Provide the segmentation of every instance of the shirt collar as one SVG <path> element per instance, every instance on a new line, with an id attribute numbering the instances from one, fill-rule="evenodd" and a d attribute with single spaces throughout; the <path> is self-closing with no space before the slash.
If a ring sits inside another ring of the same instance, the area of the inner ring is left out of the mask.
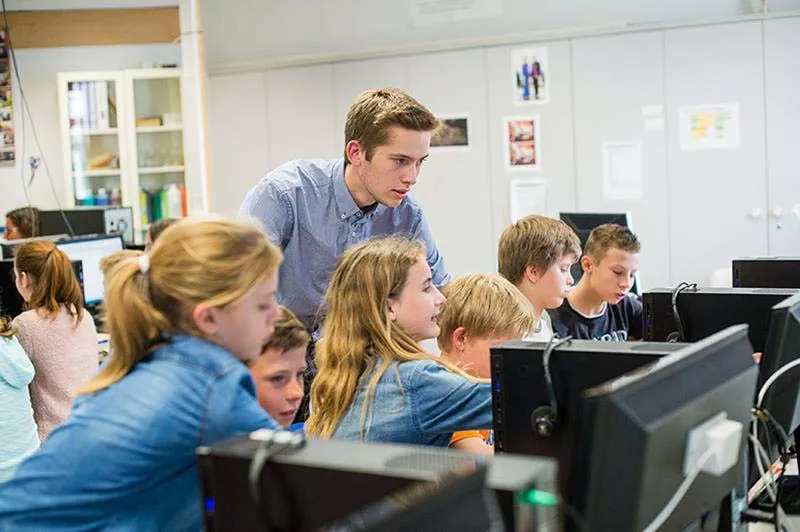
<path id="1" fill-rule="evenodd" d="M 338 214 L 341 220 L 345 220 L 357 213 L 362 211 L 355 202 L 345 182 L 344 175 L 345 164 L 343 159 L 337 162 L 333 179 L 333 185 L 334 195 L 337 206 Z"/>

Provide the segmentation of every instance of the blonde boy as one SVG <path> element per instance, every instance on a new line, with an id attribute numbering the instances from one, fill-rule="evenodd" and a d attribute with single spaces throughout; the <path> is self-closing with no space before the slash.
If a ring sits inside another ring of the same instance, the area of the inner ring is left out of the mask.
<path id="1" fill-rule="evenodd" d="M 581 262 L 584 274 L 561 307 L 552 314 L 554 330 L 561 336 L 571 335 L 576 338 L 610 341 L 622 341 L 642 338 L 643 325 L 641 301 L 628 296 L 638 270 L 640 246 L 639 238 L 627 228 L 616 224 L 604 224 L 594 229 L 589 235 Z"/>
<path id="2" fill-rule="evenodd" d="M 534 327 L 525 338 L 529 340 L 548 341 L 554 336 L 547 310 L 558 308 L 563 302 L 574 281 L 569 268 L 579 259 L 581 251 L 579 238 L 567 224 L 559 220 L 537 215 L 531 215 L 521 219 L 505 229 L 500 238 L 498 254 L 498 269 L 500 274 L 511 282 L 524 296 L 532 307 L 535 318 Z"/>
<path id="3" fill-rule="evenodd" d="M 494 345 L 513 339 L 518 339 L 533 327 L 534 319 L 533 310 L 523 296 L 514 286 L 499 275 L 473 274 L 458 278 L 441 289 L 447 299 L 437 320 L 441 331 L 437 341 L 443 355 L 478 377 L 490 379 L 490 348 Z M 472 452 L 493 453 L 493 439 L 488 431 L 465 431 L 455 433 L 450 443 L 451 447 Z"/>
<path id="4" fill-rule="evenodd" d="M 264 345 L 261 355 L 250 364 L 250 372 L 256 387 L 257 397 L 262 408 L 283 428 L 290 427 L 304 398 L 304 377 L 306 370 L 306 351 L 311 338 L 303 325 L 293 313 L 284 307 L 281 307 L 281 314 L 274 326 L 274 331 L 268 343 Z"/>

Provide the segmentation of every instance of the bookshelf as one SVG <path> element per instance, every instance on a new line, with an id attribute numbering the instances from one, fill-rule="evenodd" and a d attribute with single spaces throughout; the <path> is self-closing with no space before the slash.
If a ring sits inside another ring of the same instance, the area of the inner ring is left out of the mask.
<path id="1" fill-rule="evenodd" d="M 143 240 L 143 233 L 152 222 L 162 218 L 186 216 L 190 210 L 201 210 L 203 205 L 189 205 L 184 163 L 184 135 L 189 133 L 184 129 L 181 92 L 181 70 L 176 68 L 155 68 L 112 71 L 58 73 L 60 122 L 62 130 L 65 204 L 71 207 L 121 204 L 133 208 L 137 242 Z"/>

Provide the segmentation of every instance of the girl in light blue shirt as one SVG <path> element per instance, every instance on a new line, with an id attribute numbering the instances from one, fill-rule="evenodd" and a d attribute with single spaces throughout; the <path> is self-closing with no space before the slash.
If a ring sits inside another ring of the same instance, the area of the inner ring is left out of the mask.
<path id="1" fill-rule="evenodd" d="M 326 297 L 328 307 L 323 337 L 317 345 L 316 360 L 318 371 L 311 388 L 311 415 L 306 424 L 306 432 L 312 436 L 340 439 L 419 444 L 446 447 L 455 431 L 493 428 L 490 383 L 471 377 L 448 360 L 426 354 L 417 342 L 439 336 L 437 317 L 445 299 L 434 284 L 423 243 L 405 237 L 393 236 L 368 241 L 353 247 L 342 256 L 333 274 Z"/>
<path id="2" fill-rule="evenodd" d="M 11 323 L 5 319 L 0 319 L 0 406 L 0 479 L 0 484 L 10 479 L 21 462 L 40 446 L 28 387 L 34 377 L 34 367 L 19 342 L 14 335 L 15 331 Z"/>

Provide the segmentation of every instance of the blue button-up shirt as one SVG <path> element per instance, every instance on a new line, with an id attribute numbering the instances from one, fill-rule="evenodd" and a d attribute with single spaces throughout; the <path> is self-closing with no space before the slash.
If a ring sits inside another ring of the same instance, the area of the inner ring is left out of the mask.
<path id="1" fill-rule="evenodd" d="M 199 531 L 203 526 L 196 448 L 262 428 L 276 428 L 276 424 L 258 405 L 253 382 L 245 365 L 222 347 L 192 336 L 180 336 L 155 351 L 118 382 L 92 396 L 78 397 L 69 419 L 49 435 L 38 452 L 21 465 L 14 478 L 0 487 L 0 531 L 52 530 Z"/>
<path id="2" fill-rule="evenodd" d="M 344 159 L 331 160 L 297 160 L 286 163 L 268 174 L 248 193 L 239 211 L 239 217 L 255 217 L 261 222 L 269 238 L 284 250 L 284 260 L 280 272 L 278 295 L 279 302 L 294 312 L 308 328 L 313 329 L 324 293 L 340 256 L 346 249 L 372 236 L 404 233 L 424 242 L 427 249 L 427 261 L 432 271 L 434 285 L 441 286 L 450 279 L 420 206 L 414 199 L 408 196 L 394 209 L 379 204 L 366 213 L 356 204 L 344 181 Z"/>

